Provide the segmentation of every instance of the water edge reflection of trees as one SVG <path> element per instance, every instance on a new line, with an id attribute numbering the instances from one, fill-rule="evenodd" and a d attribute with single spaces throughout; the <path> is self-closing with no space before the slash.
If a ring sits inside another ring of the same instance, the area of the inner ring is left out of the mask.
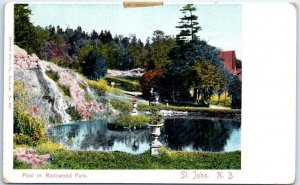
<path id="1" fill-rule="evenodd" d="M 176 119 L 170 119 L 166 120 L 163 131 L 162 139 L 165 144 L 169 146 L 173 150 L 183 150 L 184 147 L 192 146 L 192 150 L 208 151 L 215 152 L 224 151 L 224 148 L 234 128 L 235 129 L 240 129 L 240 122 L 232 120 L 222 120 L 218 119 L 212 120 L 190 119 L 174 118 Z"/>
<path id="2" fill-rule="evenodd" d="M 151 141 L 150 133 L 148 129 L 131 131 L 112 131 L 108 130 L 106 121 L 102 120 L 98 120 L 96 121 L 91 121 L 87 122 L 61 126 L 54 128 L 53 137 L 56 141 L 76 150 L 126 151 L 130 153 L 142 153 L 146 151 Z M 241 121 L 231 120 L 211 119 L 207 120 L 199 119 L 193 119 L 175 118 L 173 119 L 167 119 L 162 129 L 162 134 L 159 140 L 166 146 L 172 150 L 178 150 L 180 151 L 189 149 L 193 151 L 205 151 L 218 152 L 223 151 L 231 134 L 234 129 L 240 129 Z"/>

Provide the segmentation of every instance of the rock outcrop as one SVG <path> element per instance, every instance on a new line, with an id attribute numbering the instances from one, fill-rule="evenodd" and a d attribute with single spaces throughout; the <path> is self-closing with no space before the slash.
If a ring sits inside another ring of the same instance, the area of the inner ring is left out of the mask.
<path id="1" fill-rule="evenodd" d="M 60 67 L 50 62 L 41 60 L 34 54 L 30 55 L 24 50 L 15 45 L 14 50 L 14 80 L 21 82 L 24 86 L 30 99 L 28 110 L 32 109 L 36 111 L 49 123 L 67 123 L 73 120 L 66 110 L 73 106 L 83 120 L 88 120 L 93 115 L 101 114 L 105 108 L 103 104 L 96 101 L 95 93 L 92 92 L 87 83 L 74 72 L 71 70 Z M 65 90 L 68 92 L 66 96 Z M 53 76 L 49 76 L 50 73 Z"/>

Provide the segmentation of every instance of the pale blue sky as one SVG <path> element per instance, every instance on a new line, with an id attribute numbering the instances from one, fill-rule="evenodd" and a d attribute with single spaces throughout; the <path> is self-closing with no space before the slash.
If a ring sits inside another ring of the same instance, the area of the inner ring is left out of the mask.
<path id="1" fill-rule="evenodd" d="M 66 27 L 75 28 L 80 25 L 84 31 L 91 33 L 93 29 L 99 32 L 102 30 L 110 30 L 113 35 L 117 34 L 121 34 L 125 36 L 129 36 L 129 34 L 134 34 L 144 42 L 148 36 L 152 36 L 154 30 L 160 30 L 164 31 L 166 35 L 175 35 L 180 31 L 174 27 L 178 25 L 179 18 L 183 15 L 179 12 L 183 5 L 181 4 L 178 5 L 170 4 L 162 6 L 138 8 L 123 8 L 122 4 L 49 4 L 29 4 L 32 11 L 31 21 L 32 21 L 34 25 L 39 25 L 43 27 L 50 25 L 59 26 L 65 29 Z M 208 41 L 208 43 L 224 50 L 235 50 L 238 58 L 242 58 L 241 43 L 241 24 L 242 14 L 241 5 L 211 4 L 204 4 L 200 5 L 195 5 L 197 9 L 196 14 L 203 31 L 197 32 L 201 39 Z"/>

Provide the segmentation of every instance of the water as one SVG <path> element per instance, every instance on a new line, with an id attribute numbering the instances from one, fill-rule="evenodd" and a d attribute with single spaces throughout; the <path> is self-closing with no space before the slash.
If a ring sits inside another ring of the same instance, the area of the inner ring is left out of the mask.
<path id="1" fill-rule="evenodd" d="M 195 119 L 176 118 L 172 119 L 166 119 L 164 125 L 161 130 L 161 136 L 159 139 L 163 145 L 172 150 L 183 151 L 199 151 L 222 152 L 233 151 L 240 150 L 240 121 L 211 119 Z M 150 135 L 149 129 L 145 129 L 130 131 L 112 131 L 107 129 L 107 122 L 104 120 L 96 120 L 58 126 L 52 129 L 52 136 L 55 141 L 64 145 L 72 150 L 85 150 L 108 151 L 120 151 L 135 154 L 143 153 L 150 149 L 151 136 Z"/>

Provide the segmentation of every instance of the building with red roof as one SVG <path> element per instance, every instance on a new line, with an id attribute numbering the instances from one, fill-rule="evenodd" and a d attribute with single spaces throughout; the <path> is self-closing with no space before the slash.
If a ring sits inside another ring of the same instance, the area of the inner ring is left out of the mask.
<path id="1" fill-rule="evenodd" d="M 234 75 L 238 75 L 241 81 L 242 69 L 243 68 L 237 68 L 236 63 L 236 59 L 237 61 L 236 55 L 234 50 L 230 51 L 222 51 L 219 53 L 219 57 L 223 60 L 225 67 L 230 73 Z"/>

